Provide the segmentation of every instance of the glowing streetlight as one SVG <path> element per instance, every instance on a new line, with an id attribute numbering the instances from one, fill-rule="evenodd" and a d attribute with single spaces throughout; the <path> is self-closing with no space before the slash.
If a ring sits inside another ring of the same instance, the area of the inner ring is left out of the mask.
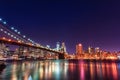
<path id="1" fill-rule="evenodd" d="M 4 29 L 0 29 L 2 32 L 3 30 Z"/>
<path id="2" fill-rule="evenodd" d="M 20 32 L 17 33 L 20 34 Z"/>
<path id="3" fill-rule="evenodd" d="M 7 24 L 4 20 L 3 24 Z"/>
<path id="4" fill-rule="evenodd" d="M 24 36 L 23 34 L 23 38 L 26 38 L 25 34 Z"/>
<path id="5" fill-rule="evenodd" d="M 0 21 L 2 21 L 2 18 L 0 18 Z"/>
<path id="6" fill-rule="evenodd" d="M 12 30 L 14 30 L 14 27 L 11 27 Z"/>
<path id="7" fill-rule="evenodd" d="M 17 29 L 13 30 L 16 32 L 17 32 Z"/>

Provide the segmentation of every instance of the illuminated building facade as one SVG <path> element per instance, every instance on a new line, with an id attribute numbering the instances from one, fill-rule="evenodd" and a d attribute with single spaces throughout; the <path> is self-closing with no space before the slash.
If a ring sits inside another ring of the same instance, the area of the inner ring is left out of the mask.
<path id="1" fill-rule="evenodd" d="M 95 53 L 99 53 L 100 52 L 100 48 L 98 47 L 95 48 Z"/>
<path id="2" fill-rule="evenodd" d="M 63 42 L 61 47 L 62 51 L 63 52 L 67 53 L 66 47 L 64 42 Z"/>
<path id="3" fill-rule="evenodd" d="M 88 47 L 88 53 L 93 54 L 91 53 L 95 53 L 95 48 L 91 47 Z"/>
<path id="4" fill-rule="evenodd" d="M 59 51 L 60 49 L 60 43 L 58 41 L 56 45 L 56 50 Z"/>
<path id="5" fill-rule="evenodd" d="M 77 46 L 76 44 L 76 54 L 79 55 L 83 53 L 83 48 L 82 44 L 78 44 Z"/>
<path id="6" fill-rule="evenodd" d="M 91 47 L 89 45 L 88 49 L 88 53 L 89 53 L 93 52 L 91 51 Z"/>
<path id="7" fill-rule="evenodd" d="M 89 54 L 94 53 L 99 53 L 100 52 L 100 48 L 98 47 L 94 48 L 92 47 L 88 47 L 88 53 L 91 53 Z"/>

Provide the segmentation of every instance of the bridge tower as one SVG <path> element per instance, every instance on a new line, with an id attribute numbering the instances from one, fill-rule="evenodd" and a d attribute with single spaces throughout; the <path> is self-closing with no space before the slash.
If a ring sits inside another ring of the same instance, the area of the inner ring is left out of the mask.
<path id="1" fill-rule="evenodd" d="M 65 59 L 65 54 L 67 54 L 67 52 L 66 47 L 64 42 L 62 42 L 61 50 L 59 50 L 63 53 L 59 54 L 59 59 Z"/>

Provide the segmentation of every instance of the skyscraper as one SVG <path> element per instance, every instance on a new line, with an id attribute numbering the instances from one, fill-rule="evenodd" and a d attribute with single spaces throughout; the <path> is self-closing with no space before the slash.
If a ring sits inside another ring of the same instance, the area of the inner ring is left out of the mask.
<path id="1" fill-rule="evenodd" d="M 67 53 L 65 43 L 63 41 L 62 44 L 61 48 L 63 52 Z"/>
<path id="2" fill-rule="evenodd" d="M 91 53 L 95 53 L 95 48 L 89 46 L 88 49 L 88 53 L 93 54 Z"/>
<path id="3" fill-rule="evenodd" d="M 58 41 L 56 45 L 56 50 L 59 51 L 60 49 L 60 43 Z"/>
<path id="4" fill-rule="evenodd" d="M 79 55 L 83 53 L 83 49 L 82 44 L 78 44 L 77 46 L 76 44 L 76 54 Z"/>
<path id="5" fill-rule="evenodd" d="M 100 52 L 100 48 L 98 47 L 95 48 L 95 53 L 99 53 Z"/>
<path id="6" fill-rule="evenodd" d="M 91 47 L 89 45 L 88 49 L 88 53 L 89 53 L 93 52 L 91 51 Z"/>

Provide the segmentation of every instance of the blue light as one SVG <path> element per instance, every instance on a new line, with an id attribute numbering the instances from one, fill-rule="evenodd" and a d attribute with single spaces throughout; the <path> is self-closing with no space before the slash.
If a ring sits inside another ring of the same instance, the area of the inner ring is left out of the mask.
<path id="1" fill-rule="evenodd" d="M 4 24 L 6 24 L 5 20 L 3 23 Z"/>
<path id="2" fill-rule="evenodd" d="M 7 34 L 10 35 L 10 33 Z"/>
<path id="3" fill-rule="evenodd" d="M 29 37 L 28 40 L 30 41 Z"/>
<path id="4" fill-rule="evenodd" d="M 0 18 L 0 21 L 2 21 L 2 18 Z"/>
<path id="5" fill-rule="evenodd" d="M 27 36 L 23 35 L 24 38 Z"/>
<path id="6" fill-rule="evenodd" d="M 3 31 L 3 29 L 0 30 Z"/>
<path id="7" fill-rule="evenodd" d="M 17 33 L 20 34 L 20 32 Z"/>
<path id="8" fill-rule="evenodd" d="M 30 41 L 33 43 L 34 45 L 34 41 Z"/>
<path id="9" fill-rule="evenodd" d="M 15 39 L 17 38 L 15 37 L 14 37 Z"/>
<path id="10" fill-rule="evenodd" d="M 7 33 L 7 31 L 4 31 L 4 33 Z"/>
<path id="11" fill-rule="evenodd" d="M 17 32 L 17 28 L 16 30 L 13 31 Z"/>
<path id="12" fill-rule="evenodd" d="M 13 35 L 10 36 L 13 37 Z"/>
<path id="13" fill-rule="evenodd" d="M 50 45 L 46 45 L 47 48 L 50 48 Z"/>
<path id="14" fill-rule="evenodd" d="M 14 27 L 11 27 L 12 30 L 14 30 Z"/>

